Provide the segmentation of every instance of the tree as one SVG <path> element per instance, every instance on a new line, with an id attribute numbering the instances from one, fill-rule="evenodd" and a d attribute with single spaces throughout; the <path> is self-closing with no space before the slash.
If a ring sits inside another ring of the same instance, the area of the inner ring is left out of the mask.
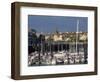
<path id="1" fill-rule="evenodd" d="M 36 34 L 36 30 L 34 29 L 29 29 L 28 34 L 28 42 L 29 46 L 28 44 L 29 49 L 29 53 L 34 52 L 36 49 L 35 50 L 37 37 Z"/>
<path id="2" fill-rule="evenodd" d="M 44 55 L 44 49 L 43 48 L 45 40 L 45 36 L 41 34 L 40 34 L 37 40 L 38 40 L 39 48 L 39 66 L 41 63 L 41 58 L 40 53 L 41 51 Z"/>

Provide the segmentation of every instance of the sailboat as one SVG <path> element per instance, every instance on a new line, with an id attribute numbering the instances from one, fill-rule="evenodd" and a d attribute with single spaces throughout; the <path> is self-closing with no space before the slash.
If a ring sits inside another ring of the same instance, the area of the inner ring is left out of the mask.
<path id="1" fill-rule="evenodd" d="M 77 20 L 76 33 L 76 37 L 75 48 L 74 47 L 70 48 L 72 49 L 69 53 L 70 54 L 69 57 L 70 61 L 69 59 L 70 64 L 73 63 L 71 64 L 78 62 L 79 62 L 79 57 L 78 44 L 79 31 L 79 20 Z M 74 52 L 73 49 L 76 49 L 75 50 Z M 73 43 L 72 45 L 74 45 Z"/>
<path id="2" fill-rule="evenodd" d="M 77 59 L 74 61 L 79 62 L 84 62 L 84 52 L 80 51 L 79 50 L 79 46 L 78 48 L 79 42 L 78 44 L 79 32 L 79 20 L 77 20 L 77 26 L 76 39 L 76 55 Z"/>

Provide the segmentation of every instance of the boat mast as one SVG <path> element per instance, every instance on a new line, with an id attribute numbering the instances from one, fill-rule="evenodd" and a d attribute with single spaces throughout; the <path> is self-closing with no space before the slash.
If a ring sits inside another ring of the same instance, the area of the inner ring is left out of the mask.
<path id="1" fill-rule="evenodd" d="M 77 52 L 77 47 L 78 49 L 77 45 L 78 41 L 78 37 L 79 27 L 79 20 L 77 20 L 77 27 L 76 38 L 76 54 Z"/>

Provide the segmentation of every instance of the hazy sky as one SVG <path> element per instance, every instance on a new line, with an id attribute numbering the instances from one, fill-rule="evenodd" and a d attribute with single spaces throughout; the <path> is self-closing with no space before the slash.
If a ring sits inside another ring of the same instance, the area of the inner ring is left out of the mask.
<path id="1" fill-rule="evenodd" d="M 77 22 L 78 19 L 79 21 L 79 31 L 87 32 L 88 20 L 88 18 L 86 17 L 77 17 L 63 16 L 43 16 L 39 15 L 41 16 L 35 15 L 29 15 L 28 18 L 28 27 L 31 28 L 35 29 L 37 32 L 44 32 L 45 33 L 50 32 L 48 33 L 53 32 L 55 32 L 57 28 L 59 30 L 57 31 L 64 32 L 76 32 Z"/>

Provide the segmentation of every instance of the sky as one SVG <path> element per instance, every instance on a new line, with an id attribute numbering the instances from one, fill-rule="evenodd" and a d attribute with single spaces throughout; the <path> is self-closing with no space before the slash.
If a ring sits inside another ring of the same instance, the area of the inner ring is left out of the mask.
<path id="1" fill-rule="evenodd" d="M 88 24 L 88 18 L 86 17 L 77 17 L 63 16 L 49 16 L 35 15 L 29 15 L 28 18 L 28 28 L 30 28 L 34 29 L 38 32 L 49 33 L 55 32 L 57 30 L 60 32 L 76 32 L 77 30 L 77 20 L 79 20 L 79 31 L 86 32 L 87 32 Z"/>

